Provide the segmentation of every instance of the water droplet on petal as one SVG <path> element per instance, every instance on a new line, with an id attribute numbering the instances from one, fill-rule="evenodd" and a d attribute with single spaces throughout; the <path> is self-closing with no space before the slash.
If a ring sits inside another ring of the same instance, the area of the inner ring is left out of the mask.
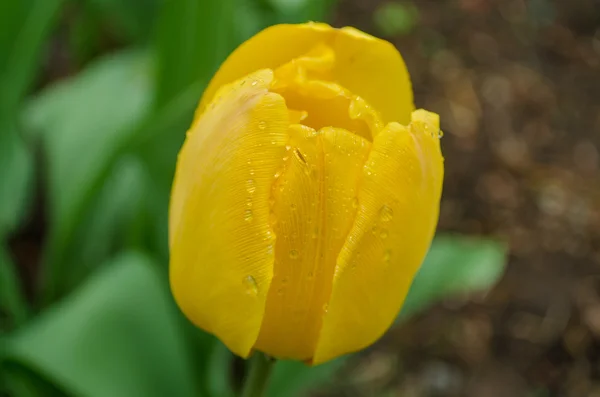
<path id="1" fill-rule="evenodd" d="M 253 217 L 253 213 L 251 209 L 246 209 L 244 212 L 244 217 L 245 221 L 249 222 L 252 221 Z"/>
<path id="2" fill-rule="evenodd" d="M 254 296 L 258 295 L 258 286 L 256 281 L 253 276 L 249 275 L 247 275 L 242 281 L 243 284 L 245 288 L 245 292 L 249 295 Z"/>
<path id="3" fill-rule="evenodd" d="M 258 122 L 258 128 L 261 130 L 265 130 L 267 126 L 267 125 L 266 121 L 262 120 Z"/>
<path id="4" fill-rule="evenodd" d="M 252 179 L 248 179 L 246 183 L 246 189 L 248 193 L 253 194 L 256 190 L 256 184 L 254 180 Z"/>
<path id="5" fill-rule="evenodd" d="M 386 239 L 388 236 L 388 231 L 386 229 L 382 229 L 380 233 L 380 238 L 382 239 Z"/>
<path id="6" fill-rule="evenodd" d="M 393 210 L 389 207 L 387 205 L 383 205 L 380 210 L 379 214 L 381 222 L 390 222 L 393 217 Z"/>
<path id="7" fill-rule="evenodd" d="M 359 203 L 358 198 L 355 197 L 352 201 L 352 207 L 354 208 L 358 208 Z"/>
<path id="8" fill-rule="evenodd" d="M 298 251 L 294 249 L 293 249 L 289 251 L 289 255 L 290 259 L 297 259 L 299 255 Z"/>
<path id="9" fill-rule="evenodd" d="M 390 251 L 389 249 L 385 251 L 383 258 L 384 262 L 388 263 L 390 261 L 391 257 L 391 249 Z"/>

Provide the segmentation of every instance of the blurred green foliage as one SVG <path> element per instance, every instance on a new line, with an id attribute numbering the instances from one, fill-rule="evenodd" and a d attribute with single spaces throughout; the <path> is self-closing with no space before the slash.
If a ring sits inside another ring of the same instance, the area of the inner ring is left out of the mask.
<path id="1" fill-rule="evenodd" d="M 411 32 L 418 22 L 419 16 L 418 10 L 416 6 L 410 2 L 389 2 L 383 3 L 375 10 L 373 18 L 377 28 L 385 36 L 405 35 Z"/>
<path id="2" fill-rule="evenodd" d="M 6 0 L 0 3 L 0 240 L 0 395 L 19 396 L 233 396 L 236 390 L 231 353 L 213 337 L 193 327 L 178 311 L 168 290 L 167 216 L 170 186 L 177 153 L 205 84 L 231 50 L 258 30 L 275 23 L 326 20 L 332 0 Z M 436 240 L 407 300 L 404 317 L 452 293 L 488 288 L 500 275 L 503 267 L 503 246 L 493 242 L 441 236 Z M 311 369 L 298 361 L 277 363 L 268 396 L 297 396 L 325 381 L 345 362 L 345 357 Z M 20 270 L 9 240 L 26 227 L 37 227 L 44 238 L 35 275 Z M 61 50 L 68 53 L 67 78 L 55 79 L 48 64 Z M 35 203 L 41 200 L 45 222 L 27 226 L 33 220 Z M 35 286 L 32 296 L 24 296 L 24 284 Z"/>

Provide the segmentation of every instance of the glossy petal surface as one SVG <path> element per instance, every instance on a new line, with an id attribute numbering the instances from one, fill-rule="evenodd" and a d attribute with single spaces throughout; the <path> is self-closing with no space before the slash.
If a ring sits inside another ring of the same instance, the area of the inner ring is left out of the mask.
<path id="1" fill-rule="evenodd" d="M 282 97 L 267 91 L 274 75 L 268 70 L 261 70 L 220 89 L 214 100 L 194 122 L 179 155 L 170 208 L 170 278 L 172 290 L 180 308 L 197 326 L 217 335 L 236 354 L 246 358 L 256 340 L 262 320 L 266 299 L 273 273 L 274 251 L 274 238 L 269 221 L 269 200 L 275 172 L 282 166 L 288 135 L 289 114 Z"/>
<path id="2" fill-rule="evenodd" d="M 396 123 L 391 123 L 375 137 L 370 154 L 363 170 L 358 195 L 358 209 L 351 230 L 337 259 L 331 296 L 321 331 L 313 363 L 318 364 L 345 353 L 359 350 L 373 343 L 387 330 L 400 309 L 414 276 L 427 251 L 437 223 L 443 175 L 443 159 L 440 151 L 438 134 L 439 126 L 437 115 L 420 110 L 413 113 L 411 124 L 407 127 Z"/>
<path id="3" fill-rule="evenodd" d="M 290 129 L 290 152 L 283 170 L 273 188 L 273 205 L 274 228 L 277 238 L 275 252 L 274 278 L 269 292 L 265 314 L 256 348 L 279 358 L 307 360 L 313 356 L 321 327 L 321 320 L 327 309 L 337 257 L 352 225 L 352 221 L 357 210 L 356 199 L 359 180 L 371 145 L 368 141 L 343 129 L 333 128 L 324 128 L 317 133 L 313 129 L 293 124 Z"/>
<path id="4" fill-rule="evenodd" d="M 333 68 L 321 77 L 339 84 L 353 93 L 362 97 L 380 112 L 384 122 L 396 121 L 402 123 L 408 123 L 413 109 L 413 95 L 408 73 L 399 52 L 388 42 L 371 36 L 352 28 L 335 29 L 323 23 L 309 23 L 297 25 L 275 25 L 262 31 L 238 47 L 223 64 L 210 83 L 204 94 L 199 110 L 201 111 L 212 99 L 219 87 L 258 69 L 266 68 L 275 69 L 293 59 L 298 58 L 324 45 L 332 49 L 334 54 Z"/>

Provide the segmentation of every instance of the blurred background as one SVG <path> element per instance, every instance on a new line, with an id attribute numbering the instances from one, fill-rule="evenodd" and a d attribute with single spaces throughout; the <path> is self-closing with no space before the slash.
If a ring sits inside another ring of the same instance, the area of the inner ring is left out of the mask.
<path id="1" fill-rule="evenodd" d="M 326 21 L 338 27 L 350 25 L 391 41 L 401 51 L 412 77 L 416 105 L 441 114 L 446 174 L 438 234 L 396 324 L 375 347 L 312 369 L 295 362 L 278 362 L 268 396 L 462 396 L 600 397 L 600 1 L 594 0 L 169 0 L 3 0 L 0 4 L 0 396 L 91 396 L 106 397 L 167 396 L 233 396 L 239 388 L 245 362 L 235 358 L 214 338 L 192 327 L 179 313 L 168 291 L 167 209 L 176 156 L 203 88 L 228 53 L 244 40 L 268 25 L 283 22 Z"/>

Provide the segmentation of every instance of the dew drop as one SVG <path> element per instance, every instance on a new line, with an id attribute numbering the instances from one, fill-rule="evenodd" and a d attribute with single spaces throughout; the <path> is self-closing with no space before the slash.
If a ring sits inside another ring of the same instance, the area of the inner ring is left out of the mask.
<path id="1" fill-rule="evenodd" d="M 249 194 L 253 194 L 256 190 L 256 184 L 254 179 L 248 179 L 246 182 L 246 189 Z"/>
<path id="2" fill-rule="evenodd" d="M 388 231 L 386 229 L 382 229 L 380 233 L 380 238 L 382 239 L 386 239 L 388 236 Z"/>
<path id="3" fill-rule="evenodd" d="M 267 126 L 267 125 L 266 121 L 262 120 L 258 122 L 258 128 L 261 130 L 265 130 Z"/>
<path id="4" fill-rule="evenodd" d="M 440 129 L 438 132 L 438 133 L 437 137 L 440 138 L 442 138 L 444 135 L 443 131 Z"/>
<path id="5" fill-rule="evenodd" d="M 290 259 L 297 259 L 299 255 L 298 251 L 294 249 L 293 249 L 289 251 L 289 255 Z"/>
<path id="6" fill-rule="evenodd" d="M 251 87 L 252 85 L 253 87 L 257 85 L 258 83 L 258 81 L 254 81 L 251 83 Z"/>
<path id="7" fill-rule="evenodd" d="M 361 117 L 363 111 L 366 107 L 366 102 L 361 98 L 357 96 L 351 100 L 348 111 L 349 111 L 349 117 L 352 119 L 357 119 Z"/>
<path id="8" fill-rule="evenodd" d="M 392 220 L 393 216 L 393 210 L 389 207 L 387 205 L 383 205 L 380 210 L 379 215 L 381 221 L 384 222 L 388 222 Z"/>
<path id="9" fill-rule="evenodd" d="M 358 198 L 355 197 L 352 201 L 352 207 L 354 208 L 358 208 L 359 203 Z"/>
<path id="10" fill-rule="evenodd" d="M 385 251 L 383 258 L 384 262 L 388 263 L 390 261 L 391 257 L 391 249 L 390 251 L 389 249 Z"/>
<path id="11" fill-rule="evenodd" d="M 245 288 L 245 292 L 249 295 L 254 296 L 258 295 L 258 286 L 256 281 L 253 276 L 249 275 L 247 275 L 242 281 L 243 284 Z"/>
<path id="12" fill-rule="evenodd" d="M 271 225 L 276 225 L 278 221 L 277 216 L 272 212 L 270 212 L 269 217 L 269 221 Z"/>
<path id="13" fill-rule="evenodd" d="M 328 311 L 328 303 L 325 303 L 323 306 L 323 310 L 326 314 Z"/>
<path id="14" fill-rule="evenodd" d="M 251 209 L 246 209 L 244 212 L 244 217 L 245 221 L 249 222 L 252 221 L 253 217 L 253 213 Z"/>

